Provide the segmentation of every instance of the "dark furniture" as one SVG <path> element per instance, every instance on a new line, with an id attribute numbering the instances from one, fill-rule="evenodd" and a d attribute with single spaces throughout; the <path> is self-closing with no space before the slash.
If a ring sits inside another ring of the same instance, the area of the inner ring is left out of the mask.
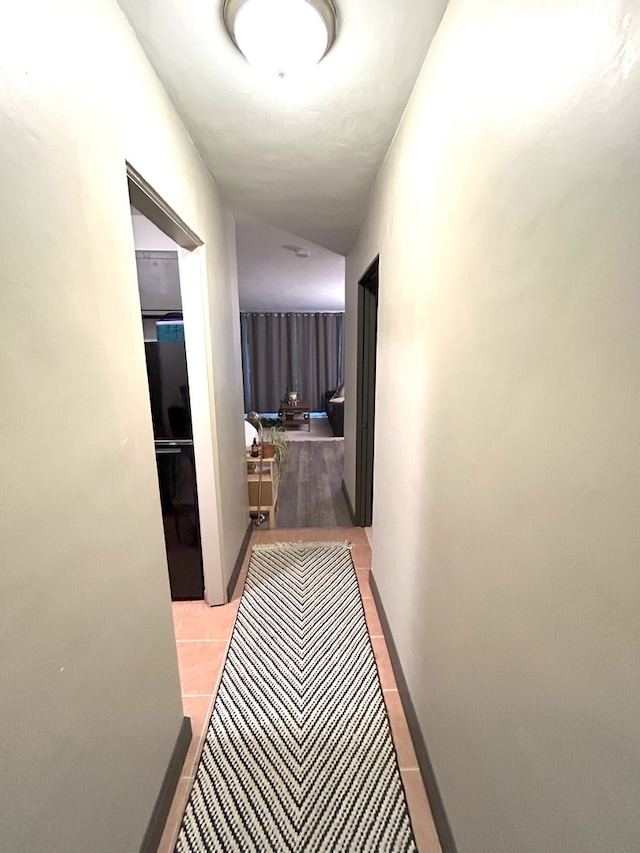
<path id="1" fill-rule="evenodd" d="M 344 436 L 344 400 L 338 401 L 332 401 L 332 397 L 336 396 L 336 389 L 325 392 L 325 410 L 332 428 L 334 435 L 340 437 Z"/>
<path id="2" fill-rule="evenodd" d="M 302 427 L 306 426 L 307 431 L 311 432 L 310 419 L 310 415 L 311 409 L 308 403 L 303 402 L 297 403 L 285 403 L 281 404 L 278 414 L 281 419 L 284 429 Z"/>
<path id="3" fill-rule="evenodd" d="M 204 596 L 204 583 L 195 464 L 188 391 L 186 354 L 184 341 L 145 341 L 145 350 L 154 434 L 154 441 L 171 595 L 172 600 L 202 600 Z"/>

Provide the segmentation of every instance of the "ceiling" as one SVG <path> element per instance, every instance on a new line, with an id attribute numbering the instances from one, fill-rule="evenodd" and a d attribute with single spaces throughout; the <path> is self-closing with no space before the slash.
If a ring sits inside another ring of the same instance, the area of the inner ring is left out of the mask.
<path id="1" fill-rule="evenodd" d="M 238 222 L 236 229 L 240 309 L 251 311 L 345 311 L 344 281 L 345 277 L 345 256 L 333 252 L 310 241 L 268 224 L 256 222 Z M 296 246 L 309 252 L 309 257 L 300 257 L 283 246 Z"/>
<path id="2" fill-rule="evenodd" d="M 259 287 L 266 287 L 280 298 L 309 293 L 297 278 L 303 269 L 312 272 L 316 259 L 325 272 L 331 265 L 330 257 L 312 252 L 310 264 L 280 249 L 282 243 L 313 244 L 339 254 L 347 253 L 365 209 L 367 200 L 446 5 L 446 0 L 335 0 L 339 18 L 337 42 L 318 66 L 302 77 L 281 79 L 262 75 L 252 68 L 231 42 L 222 24 L 221 0 L 118 0 L 238 222 L 239 285 L 242 308 L 246 306 L 245 290 L 253 301 Z M 266 282 L 265 269 L 272 269 L 278 256 L 294 276 L 283 273 Z M 275 229 L 260 232 L 260 222 Z M 301 302 L 293 307 L 305 310 Z"/>

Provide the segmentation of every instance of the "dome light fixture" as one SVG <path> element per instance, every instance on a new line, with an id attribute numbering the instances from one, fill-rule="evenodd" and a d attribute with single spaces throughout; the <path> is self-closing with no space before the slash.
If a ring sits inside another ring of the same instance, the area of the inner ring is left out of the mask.
<path id="1" fill-rule="evenodd" d="M 332 0 L 224 0 L 223 7 L 224 24 L 235 45 L 252 65 L 264 71 L 284 77 L 312 68 L 323 58 L 334 43 L 337 31 L 337 12 Z"/>

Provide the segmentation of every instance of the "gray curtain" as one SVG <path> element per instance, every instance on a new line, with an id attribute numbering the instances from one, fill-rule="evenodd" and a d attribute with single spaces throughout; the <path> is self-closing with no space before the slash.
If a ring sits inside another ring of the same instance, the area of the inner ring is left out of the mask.
<path id="1" fill-rule="evenodd" d="M 344 313 L 252 313 L 242 312 L 241 324 L 245 411 L 275 412 L 287 390 L 298 390 L 300 399 L 310 404 L 313 411 L 324 411 L 324 397 L 326 392 L 334 389 L 343 379 Z"/>

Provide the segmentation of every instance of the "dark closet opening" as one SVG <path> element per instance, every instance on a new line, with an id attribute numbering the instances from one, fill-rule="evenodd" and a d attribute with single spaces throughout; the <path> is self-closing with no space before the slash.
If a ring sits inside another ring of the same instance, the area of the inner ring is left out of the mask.
<path id="1" fill-rule="evenodd" d="M 370 526 L 372 522 L 374 457 L 376 365 L 377 340 L 378 282 L 379 257 L 377 256 L 359 282 L 358 293 L 358 333 L 356 455 L 356 489 L 354 513 L 354 524 L 360 526 Z"/>

